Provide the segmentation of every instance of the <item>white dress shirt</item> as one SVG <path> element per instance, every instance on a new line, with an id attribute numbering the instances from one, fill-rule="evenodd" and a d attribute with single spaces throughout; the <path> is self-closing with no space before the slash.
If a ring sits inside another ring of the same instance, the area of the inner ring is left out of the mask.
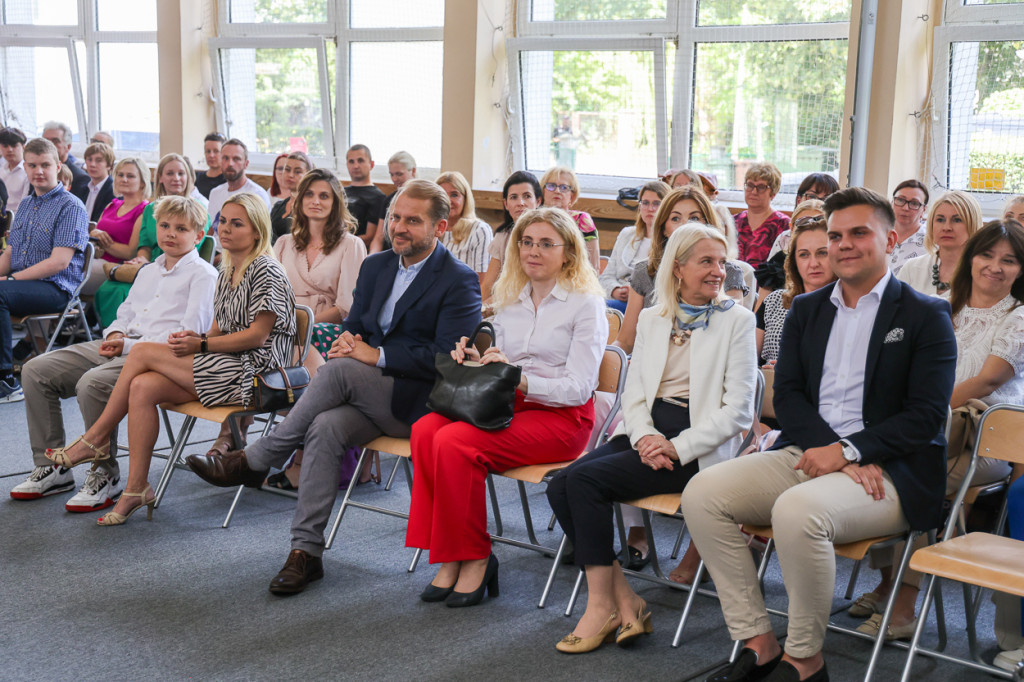
<path id="1" fill-rule="evenodd" d="M 837 282 L 829 299 L 836 306 L 836 314 L 826 348 L 823 370 L 819 390 L 819 414 L 842 439 L 863 429 L 863 407 L 868 344 L 880 304 L 882 295 L 892 275 L 888 271 L 871 290 L 859 299 L 855 308 L 847 307 L 842 296 L 842 282 Z"/>
<path id="2" fill-rule="evenodd" d="M 0 180 L 2 180 L 8 191 L 8 200 L 7 207 L 12 213 L 16 213 L 21 200 L 28 194 L 31 189 L 30 183 L 25 170 L 23 161 L 11 169 L 5 159 L 0 158 Z"/>
<path id="3" fill-rule="evenodd" d="M 531 296 L 533 287 L 528 283 L 521 292 L 518 299 L 500 310 L 494 318 L 496 337 L 495 344 L 506 356 L 511 364 L 520 366 L 527 383 L 526 401 L 557 407 L 584 405 L 590 399 L 597 385 L 599 369 L 608 335 L 608 325 L 603 298 L 594 294 L 569 292 L 558 283 L 535 309 Z"/>
<path id="4" fill-rule="evenodd" d="M 166 254 L 159 255 L 153 264 L 140 269 L 127 298 L 118 309 L 116 320 L 104 332 L 104 338 L 113 332 L 122 332 L 126 337 L 122 355 L 127 355 L 133 344 L 141 341 L 166 343 L 168 335 L 173 332 L 189 330 L 204 333 L 210 329 L 214 317 L 213 304 L 218 271 L 199 256 L 193 248 L 169 270 L 165 266 Z"/>
<path id="5" fill-rule="evenodd" d="M 246 178 L 246 182 L 237 190 L 228 190 L 228 183 L 224 183 L 212 189 L 210 195 L 208 205 L 208 213 L 213 221 L 212 231 L 216 232 L 218 216 L 225 201 L 232 196 L 242 193 L 251 193 L 256 195 L 263 199 L 269 209 L 271 205 L 269 195 L 264 189 L 250 178 Z"/>
<path id="6" fill-rule="evenodd" d="M 99 192 L 106 180 L 105 179 L 98 182 L 90 181 L 88 185 L 88 194 L 85 206 L 87 215 L 91 218 L 97 197 Z"/>

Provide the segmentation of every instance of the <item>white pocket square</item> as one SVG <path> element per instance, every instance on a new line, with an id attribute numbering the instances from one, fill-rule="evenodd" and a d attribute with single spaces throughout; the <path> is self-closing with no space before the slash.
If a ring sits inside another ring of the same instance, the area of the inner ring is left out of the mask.
<path id="1" fill-rule="evenodd" d="M 895 343 L 903 340 L 904 336 L 904 332 L 903 328 L 894 328 L 888 332 L 884 340 L 883 344 Z"/>

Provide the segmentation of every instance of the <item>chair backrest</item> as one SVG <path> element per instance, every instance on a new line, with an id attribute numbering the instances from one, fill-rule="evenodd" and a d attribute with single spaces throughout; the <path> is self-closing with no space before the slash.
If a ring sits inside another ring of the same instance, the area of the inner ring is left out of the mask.
<path id="1" fill-rule="evenodd" d="M 599 369 L 598 384 L 595 390 L 613 394 L 613 403 L 603 423 L 593 430 L 591 439 L 587 447 L 588 451 L 598 445 L 617 415 L 621 402 L 621 398 L 629 363 L 627 355 L 622 349 L 611 345 L 607 345 Z"/>
<path id="2" fill-rule="evenodd" d="M 773 402 L 774 394 L 773 386 L 774 382 L 774 368 L 770 367 L 766 367 L 759 370 L 763 377 L 764 385 L 764 390 L 763 405 L 761 411 L 761 416 L 773 419 L 776 418 Z"/>
<path id="3" fill-rule="evenodd" d="M 599 258 L 599 273 L 603 273 L 607 266 L 610 261 L 610 257 L 601 255 Z"/>
<path id="4" fill-rule="evenodd" d="M 84 251 L 83 270 L 83 275 L 82 279 L 73 291 L 68 301 L 68 306 L 71 307 L 79 305 L 79 298 L 81 291 L 89 277 L 91 269 L 91 265 L 95 256 L 95 246 L 91 241 L 87 241 Z"/>
<path id="5" fill-rule="evenodd" d="M 308 354 L 310 348 L 314 321 L 314 314 L 312 309 L 303 305 L 296 305 L 296 325 L 295 344 L 296 348 L 299 352 L 299 359 L 298 364 L 303 364 Z"/>
<path id="6" fill-rule="evenodd" d="M 6 236 L 13 222 L 13 213 L 9 210 L 5 210 L 2 216 L 0 216 L 0 235 Z"/>
<path id="7" fill-rule="evenodd" d="M 609 331 L 607 342 L 609 344 L 615 341 L 622 326 L 624 317 L 622 312 L 616 309 L 608 307 L 610 308 L 606 308 L 606 315 L 608 323 Z"/>
<path id="8" fill-rule="evenodd" d="M 751 427 L 742 441 L 738 449 L 737 456 L 743 453 L 751 444 L 759 431 L 758 427 L 763 413 L 763 408 L 765 401 L 765 385 L 766 381 L 765 377 L 761 372 L 757 372 L 754 399 L 753 421 Z"/>
<path id="9" fill-rule="evenodd" d="M 207 234 L 200 243 L 198 251 L 201 258 L 211 264 L 213 264 L 215 253 L 215 239 L 211 236 Z"/>

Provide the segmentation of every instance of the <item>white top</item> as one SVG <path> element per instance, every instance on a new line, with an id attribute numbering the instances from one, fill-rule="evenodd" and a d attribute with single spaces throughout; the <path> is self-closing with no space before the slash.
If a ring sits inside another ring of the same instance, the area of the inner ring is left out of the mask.
<path id="1" fill-rule="evenodd" d="M 495 344 L 506 356 L 511 364 L 520 366 L 529 386 L 525 400 L 556 407 L 584 405 L 590 399 L 598 383 L 598 373 L 608 335 L 605 299 L 592 294 L 570 293 L 559 284 L 542 300 L 539 307 L 535 309 L 531 298 L 532 286 L 527 283 L 517 300 L 501 309 L 494 318 Z"/>
<path id="2" fill-rule="evenodd" d="M 91 217 L 95 204 L 99 192 L 106 180 L 105 179 L 97 183 L 93 181 L 90 181 L 87 186 L 88 190 L 88 194 L 86 202 L 85 201 L 86 214 Z"/>
<path id="3" fill-rule="evenodd" d="M 987 358 L 993 356 L 1003 359 L 1013 368 L 1014 376 L 990 394 L 980 399 L 987 404 L 1008 403 L 1024 406 L 1024 313 L 1024 306 L 1012 307 L 1017 303 L 1011 294 L 991 308 L 975 308 L 964 306 L 953 319 L 958 352 L 954 382 L 958 384 L 979 374 Z"/>
<path id="4" fill-rule="evenodd" d="M 905 262 L 897 275 L 898 279 L 908 284 L 920 293 L 939 298 L 948 299 L 949 295 L 949 290 L 939 293 L 933 283 L 933 265 L 938 262 L 938 255 L 926 254 Z"/>
<path id="5" fill-rule="evenodd" d="M 477 273 L 486 273 L 490 258 L 489 249 L 493 239 L 493 229 L 485 222 L 478 219 L 472 228 L 469 235 L 460 244 L 455 244 L 450 228 L 442 234 L 441 242 L 453 255 Z"/>
<path id="6" fill-rule="evenodd" d="M 897 244 L 891 254 L 889 263 L 891 271 L 897 275 L 906 263 L 910 260 L 928 254 L 924 244 L 926 233 L 926 227 L 922 224 L 918 231 L 901 243 Z"/>
<path id="7" fill-rule="evenodd" d="M 768 260 L 769 260 L 781 251 L 788 251 L 792 236 L 792 229 L 787 229 L 779 233 L 769 253 Z"/>
<path id="8" fill-rule="evenodd" d="M 270 199 L 268 193 L 259 185 L 249 178 L 246 178 L 246 182 L 239 189 L 232 191 L 228 189 L 228 183 L 224 183 L 213 188 L 210 193 L 208 208 L 208 212 L 213 222 L 215 231 L 219 214 L 224 203 L 230 197 L 244 192 L 256 194 L 264 200 L 269 210 L 270 206 Z"/>
<path id="9" fill-rule="evenodd" d="M 8 210 L 15 214 L 22 199 L 28 194 L 31 189 L 30 183 L 24 168 L 24 160 L 15 167 L 12 170 L 5 159 L 0 158 L 0 178 L 6 186 L 8 193 Z"/>
<path id="10" fill-rule="evenodd" d="M 214 319 L 213 304 L 218 273 L 214 267 L 200 257 L 196 249 L 191 249 L 168 271 L 165 266 L 167 254 L 162 254 L 150 265 L 140 269 L 126 299 L 118 308 L 116 320 L 104 332 L 104 337 L 113 332 L 122 332 L 126 337 L 122 355 L 129 353 L 133 344 L 140 341 L 166 343 L 168 335 L 173 332 L 189 330 L 203 333 L 209 330 Z"/>
<path id="11" fill-rule="evenodd" d="M 651 244 L 649 237 L 644 237 L 638 244 L 634 243 L 634 236 L 636 232 L 636 225 L 625 227 L 619 232 L 607 265 L 603 273 L 599 274 L 599 280 L 605 291 L 606 296 L 611 297 L 611 292 L 616 288 L 629 285 L 629 280 L 637 263 L 648 258 Z"/>
<path id="12" fill-rule="evenodd" d="M 863 430 L 863 409 L 865 378 L 868 344 L 880 304 L 882 295 L 892 275 L 888 271 L 870 291 L 859 299 L 856 308 L 847 308 L 842 295 L 842 282 L 837 282 L 829 299 L 836 308 L 836 314 L 826 348 L 822 375 L 819 390 L 819 414 L 841 438 Z"/>

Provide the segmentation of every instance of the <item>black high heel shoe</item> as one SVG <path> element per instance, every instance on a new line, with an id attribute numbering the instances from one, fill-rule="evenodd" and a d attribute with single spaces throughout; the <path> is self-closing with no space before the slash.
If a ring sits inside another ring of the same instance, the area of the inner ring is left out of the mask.
<path id="1" fill-rule="evenodd" d="M 448 596 L 454 591 L 454 585 L 449 587 L 440 587 L 430 584 L 420 593 L 420 599 L 425 602 L 438 602 L 445 601 Z"/>
<path id="2" fill-rule="evenodd" d="M 483 580 L 477 589 L 469 593 L 452 592 L 445 600 L 446 605 L 451 608 L 474 606 L 483 600 L 485 589 L 493 599 L 499 595 L 498 569 L 500 564 L 492 553 L 488 559 L 488 563 Z"/>

